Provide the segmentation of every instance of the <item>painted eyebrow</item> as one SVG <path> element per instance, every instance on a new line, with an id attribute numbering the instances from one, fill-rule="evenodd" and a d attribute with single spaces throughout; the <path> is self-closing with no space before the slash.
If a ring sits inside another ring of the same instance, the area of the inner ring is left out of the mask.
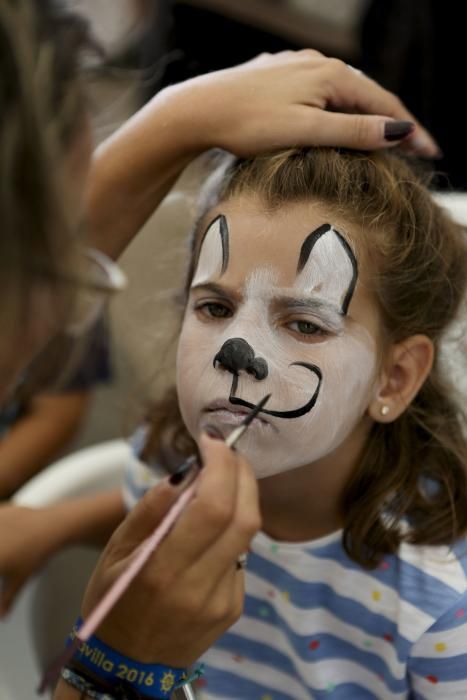
<path id="1" fill-rule="evenodd" d="M 205 282 L 191 287 L 190 292 L 197 291 L 211 292 L 214 294 L 227 301 L 233 300 L 237 302 L 241 301 L 244 297 L 234 290 L 229 290 L 224 287 L 219 285 L 215 283 Z"/>
<path id="2" fill-rule="evenodd" d="M 336 332 L 344 329 L 344 315 L 339 307 L 324 300 L 315 298 L 305 297 L 296 298 L 288 296 L 281 295 L 273 297 L 274 303 L 279 307 L 286 310 L 291 309 L 301 309 L 321 316 Z"/>
<path id="3" fill-rule="evenodd" d="M 272 300 L 276 306 L 286 310 L 289 309 L 301 309 L 319 315 L 337 332 L 344 329 L 344 315 L 339 307 L 324 300 L 316 298 L 304 297 L 295 297 L 277 294 L 272 296 Z M 197 291 L 210 292 L 227 301 L 234 301 L 239 304 L 243 299 L 243 296 L 234 290 L 229 290 L 215 283 L 206 282 L 195 286 L 190 289 L 190 292 Z"/>

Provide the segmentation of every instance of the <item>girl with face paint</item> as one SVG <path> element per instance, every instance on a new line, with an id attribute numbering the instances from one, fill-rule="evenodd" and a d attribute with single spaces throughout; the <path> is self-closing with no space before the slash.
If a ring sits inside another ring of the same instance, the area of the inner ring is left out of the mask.
<path id="1" fill-rule="evenodd" d="M 441 338 L 460 310 L 467 279 L 467 253 L 464 229 L 449 220 L 402 158 L 313 149 L 286 152 L 241 162 L 225 157 L 207 185 L 203 208 L 193 235 L 177 361 L 177 397 L 172 392 L 155 411 L 154 427 L 145 450 L 164 466 L 207 429 L 226 437 L 266 392 L 273 395 L 239 446 L 258 477 L 263 530 L 253 539 L 247 567 L 244 615 L 203 658 L 207 668 L 201 698 L 311 698 L 323 696 L 353 698 L 460 697 L 467 689 L 467 475 L 467 450 L 453 391 L 446 386 L 439 355 Z M 135 466 L 126 495 L 131 505 L 136 482 L 145 470 Z"/>
<path id="2" fill-rule="evenodd" d="M 31 361 L 56 333 L 81 323 L 81 291 L 98 311 L 108 296 L 122 286 L 122 275 L 96 251 L 85 251 L 77 233 L 85 217 L 91 244 L 116 257 L 130 241 L 192 158 L 207 148 L 223 146 L 240 155 L 291 143 L 330 143 L 367 148 L 385 148 L 405 139 L 422 155 L 433 156 L 438 147 L 395 97 L 344 64 L 312 51 L 265 55 L 242 66 L 199 78 L 163 91 L 91 157 L 92 141 L 83 84 L 80 78 L 80 51 L 96 50 L 83 22 L 64 11 L 64 3 L 53 0 L 2 0 L 0 7 L 0 186 L 0 266 L 1 292 L 0 401 L 4 402 Z M 243 594 L 243 578 L 235 569 L 235 562 L 258 527 L 256 482 L 245 460 L 205 437 L 205 464 L 195 503 L 189 506 L 159 552 L 165 567 L 152 566 L 133 582 L 132 594 L 118 603 L 99 630 L 100 639 L 142 664 L 188 664 L 238 616 Z M 4 614 L 25 578 L 64 540 L 63 522 L 73 526 L 84 540 L 92 539 L 87 499 L 77 510 L 70 506 L 28 514 L 34 546 L 21 550 L 21 531 L 27 514 L 8 505 L 0 509 L 2 537 L 0 615 Z M 89 611 L 125 565 L 137 546 L 159 523 L 178 496 L 176 480 L 153 490 L 112 538 L 92 578 L 83 603 L 83 614 Z M 99 500 L 99 538 L 123 517 L 121 497 Z M 53 696 L 62 700 L 92 695 L 60 681 Z M 120 678 L 100 690 L 121 695 Z M 211 496 L 223 488 L 223 509 Z M 96 685 L 99 679 L 93 678 L 93 697 L 103 697 Z M 259 377 L 265 368 L 258 362 L 254 367 Z M 337 114 L 350 109 L 352 115 Z"/>

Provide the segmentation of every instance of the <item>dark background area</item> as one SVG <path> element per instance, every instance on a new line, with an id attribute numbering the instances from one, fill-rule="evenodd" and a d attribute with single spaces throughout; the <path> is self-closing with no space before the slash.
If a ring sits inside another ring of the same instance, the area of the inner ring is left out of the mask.
<path id="1" fill-rule="evenodd" d="M 259 53 L 312 47 L 351 63 L 400 96 L 409 108 L 435 136 L 445 157 L 433 164 L 439 174 L 435 185 L 441 189 L 467 189 L 467 170 L 464 163 L 467 146 L 465 119 L 465 77 L 467 62 L 464 18 L 467 14 L 463 4 L 452 0 L 373 0 L 362 3 L 362 8 L 354 24 L 346 28 L 311 12 L 307 14 L 302 0 L 298 9 L 284 0 L 269 0 L 265 2 L 244 0 L 221 1 L 146 0 L 155 7 L 142 48 L 142 63 L 147 75 L 154 74 L 154 78 L 145 81 L 144 98 L 148 99 L 160 88 L 199 74 L 226 67 L 248 60 Z M 237 10 L 243 3 L 250 8 L 248 12 Z"/>

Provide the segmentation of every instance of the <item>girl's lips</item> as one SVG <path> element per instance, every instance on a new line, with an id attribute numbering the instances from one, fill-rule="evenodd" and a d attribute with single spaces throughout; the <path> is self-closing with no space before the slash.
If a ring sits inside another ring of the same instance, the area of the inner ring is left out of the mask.
<path id="1" fill-rule="evenodd" d="M 251 411 L 250 409 L 232 404 L 228 401 L 224 400 L 217 400 L 210 403 L 204 410 L 205 413 L 211 414 L 223 422 L 227 422 L 236 424 L 240 424 L 243 420 Z M 266 424 L 270 423 L 260 415 L 252 421 Z"/>

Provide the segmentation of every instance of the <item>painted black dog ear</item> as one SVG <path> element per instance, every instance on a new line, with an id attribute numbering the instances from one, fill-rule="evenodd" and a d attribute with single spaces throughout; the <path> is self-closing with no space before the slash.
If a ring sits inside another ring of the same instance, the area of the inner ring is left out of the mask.
<path id="1" fill-rule="evenodd" d="M 352 249 L 345 237 L 329 224 L 324 224 L 309 234 L 302 245 L 297 268 L 297 282 L 311 292 L 315 292 L 328 301 L 337 305 L 340 309 L 342 314 L 346 315 L 354 292 L 358 277 L 358 264 Z"/>
<path id="2" fill-rule="evenodd" d="M 227 270 L 229 259 L 229 232 L 226 217 L 223 215 L 219 215 L 208 226 L 202 240 L 195 274 L 192 285 L 197 285 L 205 282 L 210 279 L 214 279 L 221 276 Z"/>

